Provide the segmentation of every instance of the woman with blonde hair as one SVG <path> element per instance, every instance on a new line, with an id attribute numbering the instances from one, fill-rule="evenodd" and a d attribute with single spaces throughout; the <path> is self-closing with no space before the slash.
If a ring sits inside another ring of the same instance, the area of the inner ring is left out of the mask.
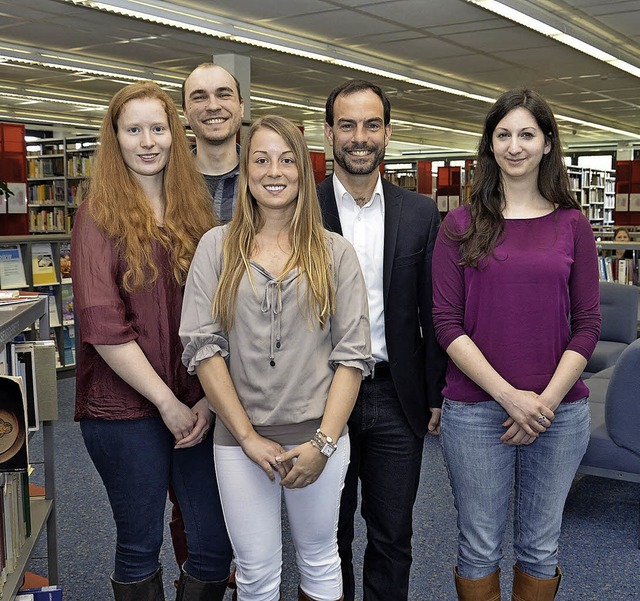
<path id="1" fill-rule="evenodd" d="M 77 330 L 76 413 L 87 449 L 105 485 L 116 524 L 117 540 L 114 571 L 111 578 L 116 601 L 155 601 L 165 599 L 159 557 L 162 543 L 167 486 L 171 483 L 183 509 L 189 552 L 180 580 L 177 600 L 223 599 L 229 572 L 231 550 L 220 506 L 212 458 L 211 414 L 198 381 L 189 377 L 181 362 L 182 349 L 178 333 L 184 281 L 199 238 L 216 223 L 204 182 L 195 169 L 184 131 L 172 99 L 154 82 L 142 82 L 128 85 L 114 95 L 104 119 L 87 200 L 79 207 L 72 235 L 72 268 Z"/>
<path id="2" fill-rule="evenodd" d="M 253 124 L 242 147 L 236 211 L 231 223 L 206 233 L 196 251 L 187 280 L 180 333 L 186 348 L 182 358 L 191 373 L 196 373 L 217 416 L 214 438 L 214 454 L 223 511 L 234 550 L 238 599 L 272 601 L 279 598 L 282 545 L 280 512 L 283 493 L 300 574 L 299 600 L 336 601 L 343 595 L 336 535 L 339 500 L 350 455 L 345 423 L 353 407 L 363 374 L 367 375 L 373 362 L 370 352 L 368 310 L 364 281 L 355 251 L 346 240 L 323 229 L 310 158 L 301 132 L 295 125 L 278 116 L 266 116 Z"/>

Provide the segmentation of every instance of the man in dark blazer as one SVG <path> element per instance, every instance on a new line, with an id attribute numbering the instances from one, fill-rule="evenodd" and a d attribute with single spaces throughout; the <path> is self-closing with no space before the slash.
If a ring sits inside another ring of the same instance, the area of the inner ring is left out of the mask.
<path id="1" fill-rule="evenodd" d="M 338 528 L 338 542 L 342 565 L 345 601 L 353 601 L 355 594 L 352 548 L 359 479 L 361 483 L 362 514 L 367 526 L 367 541 L 363 569 L 363 601 L 406 601 L 412 557 L 411 541 L 413 508 L 419 483 L 424 437 L 427 432 L 438 434 L 446 358 L 435 339 L 432 322 L 431 258 L 440 219 L 434 200 L 395 186 L 380 177 L 379 170 L 391 132 L 389 100 L 378 86 L 362 80 L 351 80 L 333 90 L 326 103 L 325 136 L 334 149 L 334 174 L 317 186 L 325 227 L 348 238 L 356 249 L 367 285 L 372 333 L 372 352 L 377 364 L 372 374 L 363 380 L 358 400 L 348 423 L 351 446 L 351 459 L 342 496 Z"/>

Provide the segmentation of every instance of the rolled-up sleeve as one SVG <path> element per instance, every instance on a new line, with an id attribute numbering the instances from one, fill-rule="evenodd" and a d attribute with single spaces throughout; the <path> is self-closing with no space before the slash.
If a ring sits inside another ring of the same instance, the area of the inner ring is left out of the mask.
<path id="1" fill-rule="evenodd" d="M 449 236 L 449 232 L 454 233 L 461 231 L 459 226 L 453 218 L 453 213 L 449 213 L 445 218 L 438 232 L 434 250 L 432 265 L 433 291 L 433 320 L 436 337 L 442 348 L 446 350 L 455 339 L 465 334 L 464 325 L 465 291 L 464 272 L 459 263 L 459 244 Z"/>
<path id="2" fill-rule="evenodd" d="M 74 296 L 74 308 L 81 328 L 84 342 L 93 345 L 118 345 L 137 339 L 138 335 L 127 317 L 126 306 L 119 289 L 119 261 L 117 251 L 113 242 L 95 223 L 88 211 L 88 206 L 85 202 L 79 209 L 75 218 L 72 236 L 72 276 Z"/>
<path id="3" fill-rule="evenodd" d="M 186 281 L 180 327 L 180 336 L 184 349 L 181 359 L 190 374 L 194 373 L 197 366 L 201 361 L 219 353 L 226 358 L 229 352 L 228 338 L 223 331 L 219 321 L 212 316 L 212 305 L 222 267 L 222 243 L 226 227 L 219 227 L 211 230 L 203 236 L 195 252 Z"/>
<path id="4" fill-rule="evenodd" d="M 330 320 L 331 334 L 333 349 L 328 360 L 334 370 L 339 364 L 360 369 L 364 376 L 369 375 L 375 362 L 371 354 L 371 338 L 367 296 L 365 282 L 355 250 L 347 240 L 331 233 L 330 243 L 333 254 L 336 297 L 335 311 Z"/>

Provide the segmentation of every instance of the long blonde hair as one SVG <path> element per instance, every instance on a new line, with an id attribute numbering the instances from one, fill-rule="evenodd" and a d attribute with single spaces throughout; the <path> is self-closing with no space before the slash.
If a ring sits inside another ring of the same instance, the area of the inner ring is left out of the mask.
<path id="1" fill-rule="evenodd" d="M 174 101 L 158 85 L 150 81 L 129 84 L 113 96 L 102 124 L 88 196 L 89 210 L 96 223 L 115 242 L 126 267 L 122 284 L 128 292 L 140 290 L 157 279 L 158 271 L 152 256 L 153 242 L 158 241 L 171 252 L 173 266 L 173 275 L 178 283 L 183 284 L 199 239 L 205 232 L 216 224 L 212 203 L 202 175 L 198 173 Z M 169 159 L 164 170 L 163 191 L 165 207 L 163 228 L 158 227 L 150 203 L 141 187 L 124 162 L 117 138 L 118 119 L 125 105 L 133 99 L 158 99 L 164 107 L 172 137 Z"/>
<path id="2" fill-rule="evenodd" d="M 289 227 L 289 240 L 292 252 L 278 281 L 282 281 L 292 269 L 297 268 L 307 283 L 307 307 L 323 328 L 335 308 L 335 291 L 332 274 L 331 257 L 318 201 L 310 156 L 301 132 L 293 123 L 279 116 L 268 115 L 254 122 L 247 135 L 242 147 L 236 208 L 223 244 L 223 267 L 213 303 L 212 313 L 220 322 L 224 330 L 229 331 L 233 325 L 237 294 L 242 277 L 246 272 L 253 286 L 250 263 L 255 237 L 263 225 L 263 220 L 257 204 L 249 189 L 248 172 L 251 142 L 256 132 L 262 128 L 269 128 L 278 134 L 292 151 L 298 171 L 299 190 L 294 214 Z"/>

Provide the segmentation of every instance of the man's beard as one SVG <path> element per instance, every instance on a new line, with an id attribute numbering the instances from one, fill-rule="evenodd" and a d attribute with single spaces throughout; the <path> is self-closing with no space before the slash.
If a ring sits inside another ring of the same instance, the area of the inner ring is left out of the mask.
<path id="1" fill-rule="evenodd" d="M 354 146 L 350 147 L 347 151 L 339 151 L 334 147 L 333 151 L 334 155 L 334 159 L 338 165 L 348 173 L 355 175 L 368 175 L 378 168 L 384 159 L 385 151 L 384 147 L 366 146 L 362 147 Z M 360 158 L 351 156 L 347 153 L 354 150 L 361 150 L 374 151 L 374 155 L 370 155 Z M 366 157 L 366 161 L 361 160 Z"/>

